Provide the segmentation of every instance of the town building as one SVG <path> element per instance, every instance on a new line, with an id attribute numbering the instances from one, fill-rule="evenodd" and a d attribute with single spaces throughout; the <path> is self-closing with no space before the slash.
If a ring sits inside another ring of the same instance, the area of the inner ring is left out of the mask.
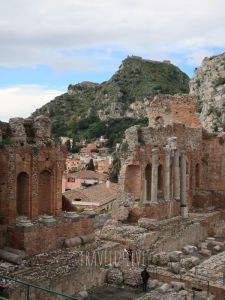
<path id="1" fill-rule="evenodd" d="M 117 184 L 106 181 L 108 182 L 95 185 L 91 186 L 87 188 L 82 189 L 78 189 L 67 191 L 63 193 L 63 209 L 66 211 L 80 211 L 86 208 L 92 209 L 98 213 L 103 213 L 110 212 L 112 208 L 113 202 L 115 201 L 117 194 Z"/>
<path id="2" fill-rule="evenodd" d="M 62 183 L 62 192 L 64 192 L 68 190 L 76 189 L 82 187 L 86 187 L 97 184 L 102 183 L 107 181 L 108 176 L 107 174 L 99 173 L 94 171 L 88 170 L 80 170 L 82 171 L 74 172 L 68 172 L 63 174 Z"/>

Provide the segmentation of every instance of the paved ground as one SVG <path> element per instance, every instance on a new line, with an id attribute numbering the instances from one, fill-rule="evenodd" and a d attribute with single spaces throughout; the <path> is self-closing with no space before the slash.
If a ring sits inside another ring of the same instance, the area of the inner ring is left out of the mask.
<path id="1" fill-rule="evenodd" d="M 143 294 L 140 289 L 122 288 L 113 287 L 109 287 L 105 286 L 106 287 L 101 287 L 96 289 L 92 294 L 89 294 L 89 298 L 88 296 L 87 300 L 132 300 L 133 300 L 142 295 L 144 295 Z"/>

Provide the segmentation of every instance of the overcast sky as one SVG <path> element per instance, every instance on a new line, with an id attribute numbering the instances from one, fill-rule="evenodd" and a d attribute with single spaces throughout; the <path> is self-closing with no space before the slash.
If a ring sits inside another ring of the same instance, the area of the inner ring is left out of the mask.
<path id="1" fill-rule="evenodd" d="M 1 103 L 0 120 L 7 121 L 9 117 L 18 116 L 27 116 L 36 109 L 59 94 L 66 91 L 68 85 L 86 80 L 100 82 L 109 79 L 117 69 L 123 59 L 132 54 L 142 56 L 143 58 L 160 60 L 169 59 L 191 76 L 195 67 L 199 65 L 204 57 L 225 52 L 225 0 L 106 0 L 94 0 L 90 1 L 78 0 L 0 0 L 0 99 Z"/>

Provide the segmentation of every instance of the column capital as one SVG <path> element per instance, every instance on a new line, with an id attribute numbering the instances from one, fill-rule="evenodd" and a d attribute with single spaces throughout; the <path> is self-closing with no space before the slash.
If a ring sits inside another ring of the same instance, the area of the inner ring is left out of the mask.
<path id="1" fill-rule="evenodd" d="M 163 148 L 165 155 L 169 155 L 171 153 L 171 149 L 170 149 L 169 145 L 164 146 Z"/>
<path id="2" fill-rule="evenodd" d="M 158 154 L 159 152 L 159 148 L 155 147 L 153 148 L 152 149 L 152 154 Z"/>
<path id="3" fill-rule="evenodd" d="M 180 150 L 180 155 L 182 156 L 186 156 L 186 151 L 184 150 Z"/>

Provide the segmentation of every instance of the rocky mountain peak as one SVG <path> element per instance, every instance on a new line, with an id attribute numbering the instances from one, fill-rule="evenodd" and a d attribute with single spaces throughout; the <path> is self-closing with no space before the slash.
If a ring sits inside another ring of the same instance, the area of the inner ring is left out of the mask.
<path id="1" fill-rule="evenodd" d="M 212 132 L 215 131 L 225 131 L 225 52 L 223 54 L 206 58 L 203 61 L 200 67 L 196 69 L 193 79 L 191 79 L 190 84 L 190 94 L 197 96 L 198 102 L 198 109 L 203 127 Z"/>

